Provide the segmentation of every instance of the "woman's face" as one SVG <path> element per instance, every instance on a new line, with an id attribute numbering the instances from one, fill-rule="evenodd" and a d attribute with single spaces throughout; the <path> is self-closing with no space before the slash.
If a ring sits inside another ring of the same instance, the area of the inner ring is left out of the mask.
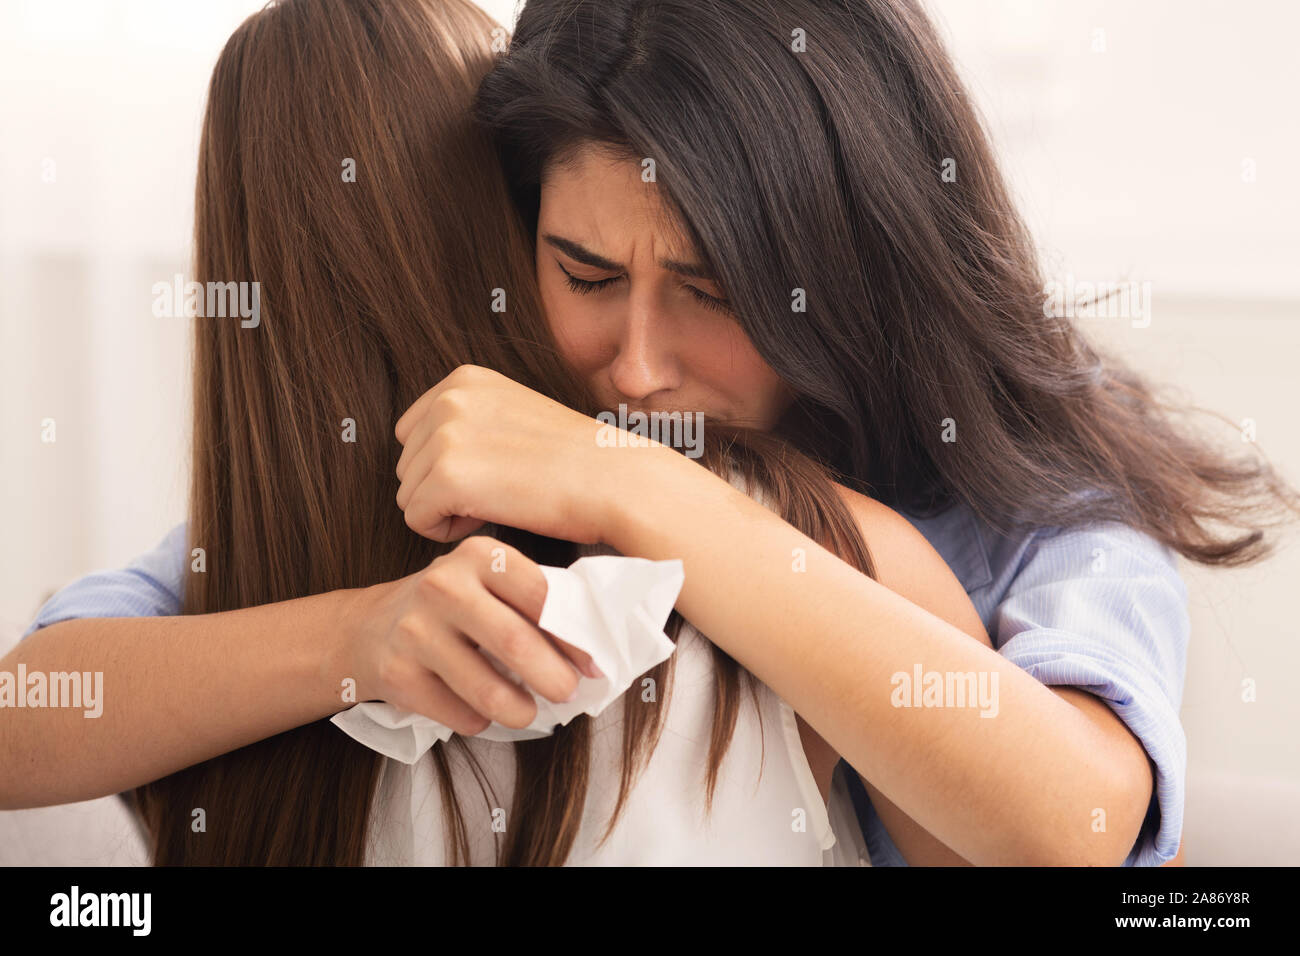
<path id="1" fill-rule="evenodd" d="M 593 391 L 601 406 L 612 410 L 625 403 L 631 411 L 685 411 L 754 428 L 770 430 L 793 398 L 790 390 L 760 356 L 730 311 L 725 291 L 713 280 L 661 210 L 656 184 L 642 182 L 639 162 L 615 158 L 596 147 L 585 147 L 564 165 L 552 164 L 542 181 L 537 237 L 537 274 L 548 322 L 566 361 Z"/>

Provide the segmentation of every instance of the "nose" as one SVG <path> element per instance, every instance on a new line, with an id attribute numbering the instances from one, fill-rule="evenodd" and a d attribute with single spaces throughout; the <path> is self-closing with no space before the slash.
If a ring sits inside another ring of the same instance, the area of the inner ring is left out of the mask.
<path id="1" fill-rule="evenodd" d="M 653 396 L 678 389 L 682 384 L 682 371 L 670 322 L 650 304 L 630 301 L 627 320 L 622 330 L 616 353 L 609 367 L 610 384 L 630 404 L 647 404 Z"/>

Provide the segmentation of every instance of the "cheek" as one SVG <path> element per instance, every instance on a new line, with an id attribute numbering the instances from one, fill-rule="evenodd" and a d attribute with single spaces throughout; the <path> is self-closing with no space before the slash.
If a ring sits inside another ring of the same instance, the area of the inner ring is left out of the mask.
<path id="1" fill-rule="evenodd" d="M 553 276 L 542 269 L 542 264 L 539 258 L 538 265 L 538 286 L 545 317 L 548 327 L 557 345 L 566 356 L 571 347 L 570 343 L 573 336 L 573 317 L 566 309 L 566 297 Z"/>
<path id="2" fill-rule="evenodd" d="M 780 377 L 764 360 L 738 325 L 729 322 L 719 325 L 707 343 L 701 342 L 697 355 L 697 367 L 701 375 L 707 378 L 714 387 L 730 396 L 752 412 L 770 405 L 776 395 L 783 387 Z"/>
<path id="3" fill-rule="evenodd" d="M 762 427 L 767 428 L 773 426 L 788 404 L 791 396 L 790 391 L 778 374 L 755 353 L 738 371 L 738 375 L 743 376 L 744 401 L 748 415 Z"/>
<path id="4" fill-rule="evenodd" d="M 590 374 L 600 363 L 602 351 L 588 311 L 566 289 L 548 288 L 545 282 L 542 288 L 542 302 L 548 326 L 563 360 L 579 375 Z"/>

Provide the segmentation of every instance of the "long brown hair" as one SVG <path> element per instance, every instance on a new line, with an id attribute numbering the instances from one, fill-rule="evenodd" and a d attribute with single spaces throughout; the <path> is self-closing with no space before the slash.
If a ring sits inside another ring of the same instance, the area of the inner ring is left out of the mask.
<path id="1" fill-rule="evenodd" d="M 780 430 L 801 449 L 835 467 L 853 486 L 898 509 L 922 516 L 962 503 L 1002 534 L 1112 520 L 1134 527 L 1197 562 L 1231 566 L 1259 559 L 1273 544 L 1264 531 L 1297 515 L 1300 499 L 1255 449 L 1236 459 L 1188 424 L 1179 408 L 1117 359 L 1100 355 L 1066 317 L 1050 314 L 1034 244 L 1010 198 L 970 97 L 918 0 L 529 0 L 520 14 L 509 51 L 480 87 L 475 113 L 495 138 L 520 215 L 535 230 L 541 179 L 575 147 L 597 143 L 636 160 L 653 159 L 659 192 L 724 287 L 751 342 L 799 397 Z M 1225 436 L 1240 449 L 1236 427 Z M 791 309 L 797 291 L 804 311 Z"/>
<path id="2" fill-rule="evenodd" d="M 229 39 L 213 72 L 204 119 L 196 195 L 194 278 L 200 282 L 259 282 L 261 315 L 255 329 L 221 317 L 195 319 L 193 464 L 189 537 L 207 552 L 207 572 L 188 576 L 184 613 L 217 612 L 398 579 L 419 570 L 448 548 L 410 533 L 396 505 L 394 422 L 416 397 L 461 363 L 487 365 L 579 409 L 591 406 L 545 337 L 529 238 L 510 208 L 509 194 L 489 141 L 472 126 L 469 109 L 476 85 L 492 66 L 495 22 L 465 0 L 286 0 L 249 17 Z M 185 769 L 135 791 L 157 864 L 362 864 L 381 757 L 322 719 Z M 498 842 L 499 860 L 509 864 L 558 864 L 568 857 L 581 821 L 589 769 L 589 720 L 581 717 L 547 739 L 516 744 L 518 773 L 510 828 Z M 765 490 L 775 511 L 870 575 L 870 554 L 824 470 L 774 438 L 718 429 L 711 430 L 702 464 Z M 663 690 L 659 704 L 627 706 L 620 793 L 610 829 L 658 736 L 672 676 L 672 657 L 651 672 Z M 753 678 L 714 646 L 717 680 L 706 794 L 710 797 L 742 703 L 742 680 L 753 690 Z M 446 828 L 453 860 L 468 861 L 468 837 L 449 769 L 447 747 L 464 745 L 456 737 L 431 752 L 450 814 Z M 543 563 L 567 564 L 575 547 L 502 529 L 501 534 Z M 207 829 L 195 833 L 191 814 L 202 808 Z M 669 631 L 675 638 L 683 622 L 674 614 Z"/>

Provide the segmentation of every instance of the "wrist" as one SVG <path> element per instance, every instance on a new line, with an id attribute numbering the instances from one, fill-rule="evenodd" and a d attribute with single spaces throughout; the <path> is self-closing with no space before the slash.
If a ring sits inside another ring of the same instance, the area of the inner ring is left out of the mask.
<path id="1" fill-rule="evenodd" d="M 321 660 L 321 683 L 332 692 L 335 712 L 371 698 L 369 683 L 362 671 L 359 651 L 367 622 L 373 620 L 375 604 L 385 584 L 370 587 L 343 589 L 331 593 L 335 603 L 329 610 L 331 616 L 323 632 L 328 635 L 327 649 Z M 345 686 L 344 682 L 349 680 L 353 683 Z M 352 693 L 344 695 L 350 687 Z"/>
<path id="2" fill-rule="evenodd" d="M 602 482 L 601 511 L 599 518 L 599 542 L 624 554 L 638 555 L 644 544 L 645 523 L 650 515 L 666 516 L 664 510 L 682 501 L 693 478 L 712 477 L 710 473 L 671 448 L 657 443 L 646 447 L 629 447 L 615 450 L 617 465 L 609 481 Z"/>

